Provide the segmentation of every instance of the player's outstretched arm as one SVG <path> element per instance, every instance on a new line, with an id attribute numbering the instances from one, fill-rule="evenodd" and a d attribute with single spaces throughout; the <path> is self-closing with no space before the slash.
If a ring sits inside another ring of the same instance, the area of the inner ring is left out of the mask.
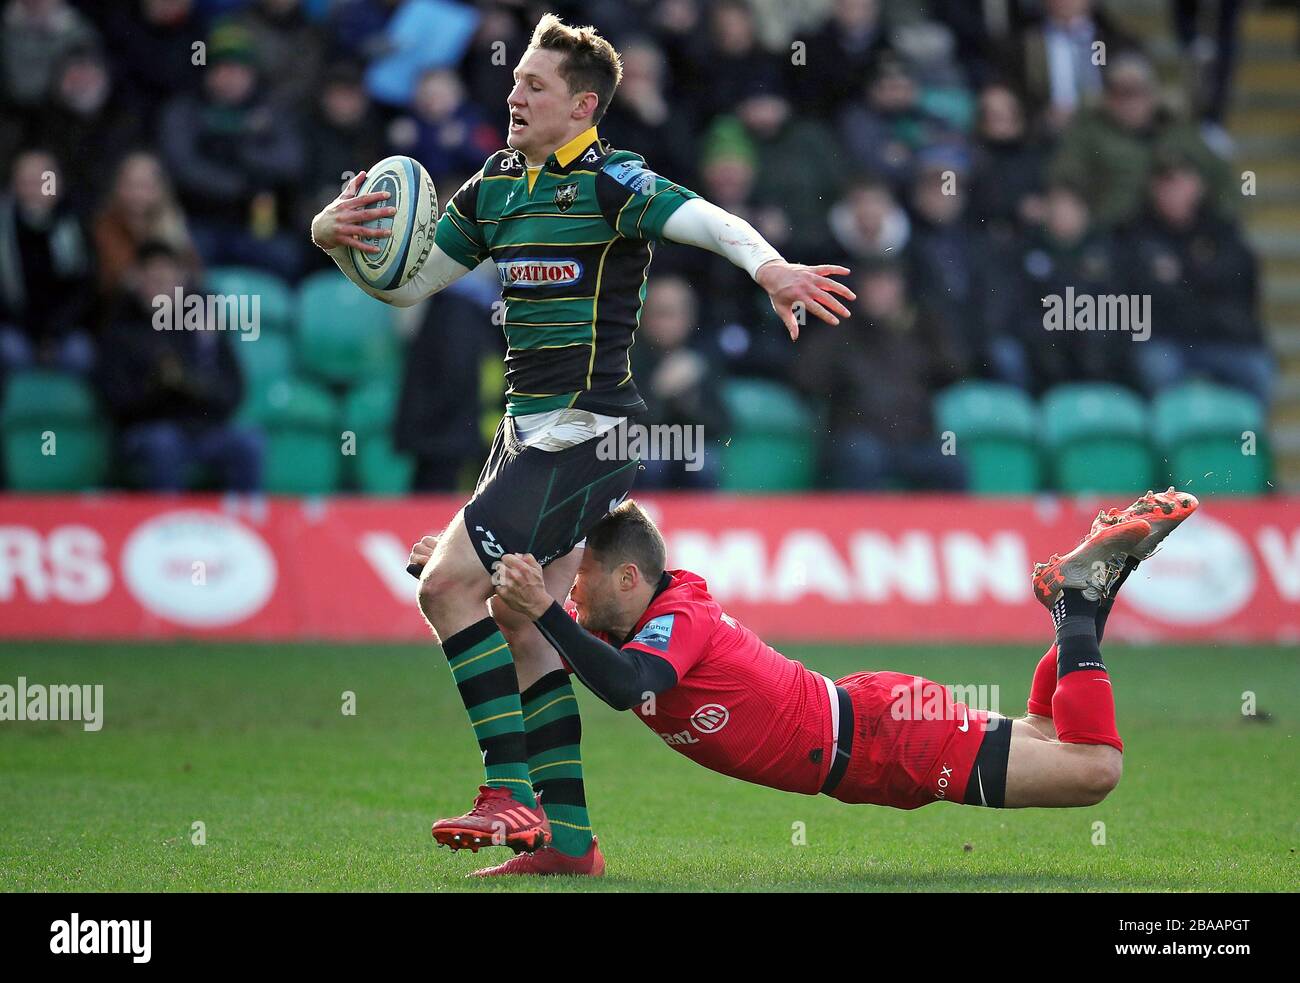
<path id="1" fill-rule="evenodd" d="M 421 268 L 401 287 L 391 290 L 378 290 L 364 283 L 356 271 L 348 252 L 352 248 L 371 254 L 381 251 L 373 240 L 390 236 L 390 230 L 369 228 L 361 223 L 395 214 L 396 209 L 388 206 L 373 208 L 369 206 L 388 198 L 387 192 L 357 195 L 367 175 L 364 171 L 355 176 L 335 200 L 314 217 L 311 227 L 312 241 L 329 255 L 342 272 L 355 284 L 369 295 L 394 306 L 410 307 L 441 290 L 470 271 L 434 244 Z"/>
<path id="2" fill-rule="evenodd" d="M 849 275 L 850 270 L 839 266 L 807 266 L 789 263 L 745 220 L 703 199 L 694 198 L 682 204 L 664 223 L 664 238 L 713 251 L 746 271 L 769 295 L 773 307 L 794 340 L 799 335 L 799 320 L 795 314 L 795 304 L 802 304 L 804 309 L 830 324 L 836 324 L 850 313 L 835 295 L 851 301 L 856 295 L 846 286 L 829 277 Z"/>

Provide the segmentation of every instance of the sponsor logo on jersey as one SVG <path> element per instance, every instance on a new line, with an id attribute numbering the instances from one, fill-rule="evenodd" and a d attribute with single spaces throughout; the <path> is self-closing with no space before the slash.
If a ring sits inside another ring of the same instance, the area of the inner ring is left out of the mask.
<path id="1" fill-rule="evenodd" d="M 713 703 L 702 706 L 693 713 L 690 720 L 695 729 L 705 734 L 715 733 L 723 728 L 729 720 L 729 712 L 727 708 L 720 704 Z"/>
<path id="2" fill-rule="evenodd" d="M 559 211 L 563 213 L 567 212 L 577 200 L 579 185 L 576 183 L 558 186 L 554 196 L 554 202 Z"/>
<path id="3" fill-rule="evenodd" d="M 654 618 L 645 624 L 632 641 L 663 652 L 668 651 L 675 618 L 675 614 L 666 614 Z"/>
<path id="4" fill-rule="evenodd" d="M 655 173 L 645 166 L 644 162 L 639 160 L 627 160 L 604 165 L 603 171 L 620 184 L 637 194 L 648 195 L 653 193 L 658 177 Z"/>
<path id="5" fill-rule="evenodd" d="M 583 265 L 575 259 L 553 260 L 531 259 L 498 260 L 497 270 L 503 287 L 512 287 L 555 286 L 577 283 L 582 277 Z"/>
<path id="6" fill-rule="evenodd" d="M 600 159 L 599 154 L 595 146 L 591 146 L 580 159 L 580 163 L 595 163 Z"/>

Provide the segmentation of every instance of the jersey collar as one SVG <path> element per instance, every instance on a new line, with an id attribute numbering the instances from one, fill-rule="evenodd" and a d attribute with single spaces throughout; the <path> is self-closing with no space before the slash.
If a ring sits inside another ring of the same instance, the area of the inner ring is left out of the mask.
<path id="1" fill-rule="evenodd" d="M 595 143 L 599 152 L 599 138 L 596 126 L 593 125 L 556 150 L 551 156 L 561 169 L 567 169 L 586 150 Z"/>
<path id="2" fill-rule="evenodd" d="M 648 620 L 646 616 L 650 607 L 661 594 L 672 586 L 673 580 L 671 573 L 665 570 L 661 575 L 646 610 L 641 616 L 621 644 L 626 646 L 644 626 L 644 622 Z"/>

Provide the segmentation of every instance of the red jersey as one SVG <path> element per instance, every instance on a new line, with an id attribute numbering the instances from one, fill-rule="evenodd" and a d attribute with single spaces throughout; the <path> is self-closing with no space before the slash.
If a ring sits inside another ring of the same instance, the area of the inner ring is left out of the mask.
<path id="1" fill-rule="evenodd" d="M 829 772 L 835 739 L 828 679 L 769 647 L 753 632 L 722 611 L 701 577 L 686 570 L 668 571 L 671 583 L 651 601 L 623 648 L 639 650 L 665 659 L 675 668 L 679 684 L 631 709 L 667 744 L 703 766 L 732 777 L 787 791 L 817 795 Z M 598 636 L 617 647 L 620 641 Z"/>

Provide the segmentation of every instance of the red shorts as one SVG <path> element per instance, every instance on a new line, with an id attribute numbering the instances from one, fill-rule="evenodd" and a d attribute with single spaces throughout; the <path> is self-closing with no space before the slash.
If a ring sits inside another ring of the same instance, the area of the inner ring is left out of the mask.
<path id="1" fill-rule="evenodd" d="M 854 710 L 854 733 L 849 765 L 831 796 L 846 803 L 869 803 L 909 810 L 941 800 L 964 802 L 969 779 L 991 718 L 1000 721 L 998 729 L 1011 727 L 1008 719 L 953 701 L 947 689 L 921 677 L 897 672 L 861 672 L 842 678 L 835 683 L 849 692 Z"/>

